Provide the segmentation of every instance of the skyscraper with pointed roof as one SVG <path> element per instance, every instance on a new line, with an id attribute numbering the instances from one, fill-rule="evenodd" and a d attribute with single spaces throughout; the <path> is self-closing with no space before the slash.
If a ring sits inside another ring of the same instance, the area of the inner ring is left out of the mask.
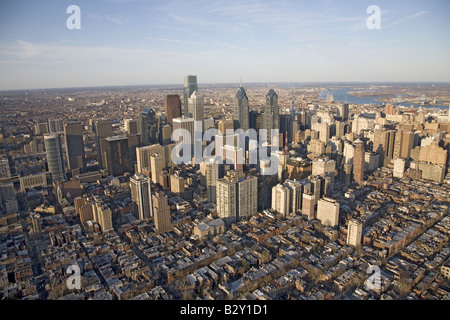
<path id="1" fill-rule="evenodd" d="M 233 117 L 235 125 L 235 128 L 239 128 L 246 132 L 249 128 L 249 111 L 248 98 L 246 94 L 245 90 L 241 85 L 238 89 L 234 101 L 234 110 Z"/>
<path id="2" fill-rule="evenodd" d="M 267 139 L 270 140 L 271 138 L 271 129 L 279 129 L 279 115 L 278 96 L 273 89 L 270 89 L 266 97 L 266 103 L 264 111 L 263 120 L 263 129 L 267 129 Z"/>

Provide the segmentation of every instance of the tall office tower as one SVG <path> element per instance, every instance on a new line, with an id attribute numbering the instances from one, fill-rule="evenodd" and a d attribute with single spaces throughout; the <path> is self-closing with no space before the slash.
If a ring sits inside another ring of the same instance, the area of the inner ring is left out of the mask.
<path id="1" fill-rule="evenodd" d="M 219 134 L 225 135 L 227 132 L 227 130 L 230 130 L 234 132 L 234 120 L 230 119 L 223 119 L 218 121 L 218 126 Z"/>
<path id="2" fill-rule="evenodd" d="M 338 225 L 339 217 L 339 202 L 333 199 L 324 197 L 326 198 L 319 199 L 317 206 L 317 217 L 324 225 L 333 227 Z"/>
<path id="3" fill-rule="evenodd" d="M 296 121 L 295 116 L 296 116 L 296 112 L 294 104 L 294 101 L 292 101 L 291 109 L 290 110 L 290 114 L 292 121 Z"/>
<path id="4" fill-rule="evenodd" d="M 174 132 L 178 129 L 183 129 L 187 130 L 188 134 L 185 132 L 183 132 L 182 137 L 183 144 L 191 144 L 191 146 L 194 142 L 194 120 L 195 119 L 191 118 L 179 117 L 181 118 L 174 118 L 173 121 L 173 132 Z M 178 143 L 180 141 L 174 141 L 174 143 Z M 189 141 L 190 138 L 190 143 Z"/>
<path id="5" fill-rule="evenodd" d="M 158 183 L 159 179 L 159 175 L 162 171 L 164 167 L 164 162 L 163 155 L 156 153 L 155 153 L 150 156 L 150 157 L 151 179 L 153 183 Z"/>
<path id="6" fill-rule="evenodd" d="M 81 223 L 88 222 L 86 221 L 94 220 L 92 202 L 83 197 L 78 197 L 74 199 L 75 209 L 75 210 L 79 217 Z"/>
<path id="7" fill-rule="evenodd" d="M 394 115 L 396 113 L 395 106 L 391 104 L 386 104 L 385 106 L 384 113 L 388 115 Z"/>
<path id="8" fill-rule="evenodd" d="M 172 125 L 173 124 L 172 120 L 175 118 L 178 118 L 182 116 L 182 105 L 180 97 L 178 94 L 174 94 L 170 95 L 166 95 L 165 98 L 164 102 L 165 112 L 166 118 L 168 123 Z"/>
<path id="9" fill-rule="evenodd" d="M 207 197 L 209 203 L 216 203 L 216 182 L 219 178 L 219 165 L 217 161 L 213 158 L 209 158 L 208 160 L 203 160 L 200 165 L 201 177 L 201 182 L 203 186 L 207 188 Z"/>
<path id="10" fill-rule="evenodd" d="M 53 133 L 62 132 L 63 130 L 63 121 L 60 119 L 48 119 L 48 131 L 49 133 Z"/>
<path id="11" fill-rule="evenodd" d="M 296 213 L 302 209 L 302 196 L 304 185 L 301 181 L 293 180 L 289 180 L 289 179 L 285 181 L 284 186 L 288 188 L 289 188 L 290 192 L 289 207 L 289 212 L 292 213 Z"/>
<path id="12" fill-rule="evenodd" d="M 393 158 L 394 145 L 394 141 L 395 131 L 393 130 L 374 130 L 374 136 L 373 147 L 372 151 L 380 154 L 382 158 L 380 158 L 382 165 L 387 166 Z"/>
<path id="13" fill-rule="evenodd" d="M 272 204 L 271 208 L 276 211 L 283 215 L 284 218 L 290 214 L 289 206 L 290 208 L 290 190 L 288 187 L 281 185 L 283 184 L 278 184 L 272 188 Z"/>
<path id="14" fill-rule="evenodd" d="M 124 123 L 125 131 L 130 135 L 138 135 L 142 134 L 142 119 L 139 117 L 131 119 L 124 119 Z"/>
<path id="15" fill-rule="evenodd" d="M 283 114 L 279 116 L 279 131 L 283 136 L 283 146 L 285 141 L 292 142 L 292 131 L 293 121 L 290 114 Z"/>
<path id="16" fill-rule="evenodd" d="M 228 226 L 236 222 L 236 217 L 237 209 L 236 205 L 237 203 L 236 197 L 237 179 L 233 179 L 230 177 L 225 177 L 225 178 L 217 180 L 216 184 L 217 194 L 217 207 L 216 205 L 218 215 Z"/>
<path id="17" fill-rule="evenodd" d="M 195 120 L 193 121 L 197 121 L 201 122 L 202 126 L 202 130 L 204 131 L 204 100 L 203 95 L 199 94 L 197 90 L 195 90 L 191 95 L 188 100 L 188 114 L 189 118 L 193 118 Z"/>
<path id="18" fill-rule="evenodd" d="M 39 213 L 31 212 L 30 215 L 32 226 L 32 233 L 34 234 L 38 234 L 42 232 L 42 221 L 41 216 Z"/>
<path id="19" fill-rule="evenodd" d="M 115 176 L 119 176 L 131 170 L 128 143 L 128 138 L 123 136 L 113 136 L 101 140 L 102 162 L 109 174 Z"/>
<path id="20" fill-rule="evenodd" d="M 271 142 L 271 129 L 279 129 L 279 115 L 278 96 L 273 89 L 270 89 L 266 97 L 266 101 L 263 118 L 263 129 L 267 129 L 267 140 Z"/>
<path id="21" fill-rule="evenodd" d="M 10 171 L 9 162 L 7 159 L 1 159 L 0 162 L 0 179 L 3 178 L 9 178 L 11 175 Z"/>
<path id="22" fill-rule="evenodd" d="M 414 143 L 414 133 L 412 132 L 407 132 L 403 130 L 398 130 L 395 134 L 394 148 L 393 153 L 393 159 L 398 158 L 409 158 L 411 150 L 413 149 Z"/>
<path id="23" fill-rule="evenodd" d="M 93 122 L 93 127 L 92 127 L 95 134 L 97 153 L 97 157 L 99 165 L 100 168 L 104 168 L 103 161 L 102 163 L 103 153 L 101 147 L 101 140 L 105 138 L 110 137 L 114 135 L 111 120 L 103 119 L 98 119 Z"/>
<path id="24" fill-rule="evenodd" d="M 49 171 L 51 175 L 51 179 L 54 181 L 62 181 L 66 180 L 66 177 L 64 165 L 63 151 L 61 143 L 61 137 L 57 134 L 47 134 L 43 136 L 46 150 L 47 160 Z"/>
<path id="25" fill-rule="evenodd" d="M 171 144 L 171 136 L 173 131 L 172 126 L 166 123 L 166 124 L 161 125 L 160 132 L 161 132 L 160 136 L 160 140 L 159 143 L 164 146 L 167 145 Z"/>
<path id="26" fill-rule="evenodd" d="M 356 219 L 350 219 L 348 224 L 347 237 L 347 244 L 348 244 L 355 247 L 359 247 L 361 244 L 363 223 L 360 221 Z"/>
<path id="27" fill-rule="evenodd" d="M 233 119 L 235 124 L 234 128 L 239 128 L 245 131 L 249 130 L 249 109 L 248 98 L 246 94 L 245 90 L 241 85 L 238 89 L 234 99 L 234 108 Z"/>
<path id="28" fill-rule="evenodd" d="M 308 126 L 308 111 L 306 110 L 302 110 L 297 113 L 297 122 L 299 123 L 300 127 L 301 130 L 305 130 Z"/>
<path id="29" fill-rule="evenodd" d="M 148 145 L 155 144 L 159 142 L 159 120 L 154 110 L 150 108 L 145 108 L 141 114 L 142 124 L 143 144 Z"/>
<path id="30" fill-rule="evenodd" d="M 342 138 L 344 136 L 345 128 L 345 123 L 340 121 L 336 121 L 335 124 L 335 136 L 338 138 Z"/>
<path id="31" fill-rule="evenodd" d="M 35 133 L 36 135 L 40 135 L 46 133 L 48 133 L 48 123 L 46 122 L 42 123 L 36 123 L 35 126 Z"/>
<path id="32" fill-rule="evenodd" d="M 365 184 L 364 183 L 364 164 L 365 156 L 364 143 L 359 139 L 355 140 L 355 145 L 353 161 L 353 176 L 355 181 L 361 185 Z"/>
<path id="33" fill-rule="evenodd" d="M 308 192 L 304 192 L 302 198 L 302 214 L 307 216 L 308 220 L 312 220 L 316 218 L 315 213 L 315 198 L 313 193 Z"/>
<path id="34" fill-rule="evenodd" d="M 86 169 L 86 163 L 84 147 L 83 134 L 83 125 L 75 122 L 71 122 L 64 124 L 65 144 L 66 154 L 68 166 L 68 169 L 72 171 L 72 175 L 82 173 L 84 173 Z"/>
<path id="35" fill-rule="evenodd" d="M 189 107 L 188 100 L 191 96 L 194 91 L 198 90 L 197 80 L 197 76 L 193 75 L 186 75 L 184 79 L 183 101 L 183 113 L 185 117 L 188 117 L 189 110 L 188 109 Z"/>
<path id="36" fill-rule="evenodd" d="M 237 193 L 236 197 L 237 201 L 237 220 L 248 218 L 253 215 L 257 213 L 257 194 L 258 196 L 257 187 L 258 181 L 257 177 L 253 176 L 238 179 L 237 186 Z"/>
<path id="37" fill-rule="evenodd" d="M 323 193 L 322 182 L 320 178 L 321 177 L 314 177 L 314 176 L 309 179 L 311 184 L 310 193 L 311 191 L 314 195 L 315 201 L 315 205 L 317 205 L 318 200 L 322 197 Z"/>
<path id="38" fill-rule="evenodd" d="M 98 221 L 95 221 L 100 225 L 101 231 L 104 233 L 113 230 L 112 217 L 112 212 L 110 208 L 105 204 L 101 202 L 101 205 L 97 207 L 97 211 Z"/>
<path id="39" fill-rule="evenodd" d="M 136 148 L 137 172 L 144 174 L 145 171 L 151 173 L 151 156 L 154 154 L 158 154 L 162 157 L 163 168 L 168 166 L 167 158 L 166 157 L 165 148 L 159 144 L 155 144 L 147 146 Z"/>
<path id="40" fill-rule="evenodd" d="M 319 140 L 323 141 L 326 144 L 328 141 L 330 137 L 330 128 L 328 124 L 329 123 L 324 122 L 322 123 L 317 123 L 313 125 L 312 126 L 312 130 L 317 130 L 315 131 L 319 132 Z"/>
<path id="41" fill-rule="evenodd" d="M 149 178 L 141 174 L 136 174 L 130 178 L 130 185 L 133 207 L 133 213 L 136 218 L 140 220 L 150 219 L 153 215 L 152 197 L 151 190 L 151 183 Z"/>
<path id="42" fill-rule="evenodd" d="M 347 121 L 349 118 L 349 104 L 338 105 L 338 113 L 340 117 L 341 117 L 343 121 Z"/>
<path id="43" fill-rule="evenodd" d="M 172 174 L 171 176 L 170 174 L 170 184 L 171 192 L 178 194 L 182 193 L 186 190 L 184 188 L 185 184 L 185 180 L 184 178 L 179 176 L 179 175 Z"/>
<path id="44" fill-rule="evenodd" d="M 152 197 L 153 210 L 154 216 L 154 222 L 158 233 L 168 232 L 172 230 L 170 210 L 168 203 L 168 197 L 162 192 L 156 192 Z"/>
<path id="45" fill-rule="evenodd" d="M 313 160 L 312 165 L 312 176 L 317 176 L 321 175 L 324 176 L 329 176 L 331 179 L 331 187 L 333 190 L 334 186 L 334 181 L 336 174 L 336 161 L 332 159 L 326 158 L 321 158 Z"/>

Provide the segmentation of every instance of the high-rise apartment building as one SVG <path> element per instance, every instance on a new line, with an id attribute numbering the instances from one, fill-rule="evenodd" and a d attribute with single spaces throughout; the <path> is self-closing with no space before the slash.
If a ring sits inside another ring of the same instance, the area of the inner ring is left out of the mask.
<path id="1" fill-rule="evenodd" d="M 62 181 L 66 180 L 63 152 L 60 135 L 56 134 L 45 134 L 44 137 L 48 167 L 49 171 L 51 175 L 51 179 L 54 181 Z"/>
<path id="2" fill-rule="evenodd" d="M 149 219 L 153 216 L 153 210 L 151 189 L 151 185 L 150 178 L 138 173 L 130 178 L 130 185 L 133 207 L 133 213 L 136 218 L 140 220 L 144 220 Z"/>
<path id="3" fill-rule="evenodd" d="M 156 192 L 152 197 L 153 210 L 154 216 L 154 222 L 158 233 L 168 232 L 172 230 L 171 218 L 170 213 L 170 209 L 168 203 L 168 197 L 162 192 Z"/>
<path id="4" fill-rule="evenodd" d="M 245 131 L 249 130 L 249 109 L 248 98 L 246 94 L 245 90 L 241 85 L 238 89 L 234 99 L 234 108 L 233 117 L 235 125 L 234 126 L 235 128 L 239 128 Z"/>
<path id="5" fill-rule="evenodd" d="M 302 214 L 307 216 L 308 220 L 312 220 L 316 218 L 315 213 L 315 198 L 313 193 L 308 192 L 304 192 L 302 196 Z"/>
<path id="6" fill-rule="evenodd" d="M 317 209 L 317 217 L 325 226 L 329 226 L 334 227 L 338 225 L 339 217 L 339 201 L 326 197 L 318 200 Z"/>
<path id="7" fill-rule="evenodd" d="M 283 184 L 278 184 L 272 188 L 272 209 L 278 212 L 284 217 L 288 216 L 290 213 L 290 189 L 286 186 L 281 185 Z"/>
<path id="8" fill-rule="evenodd" d="M 216 162 L 214 158 L 210 158 L 202 161 L 200 165 L 201 178 L 201 182 L 203 186 L 207 188 L 207 197 L 209 203 L 216 203 L 216 182 L 219 178 L 219 165 L 217 161 Z"/>
<path id="9" fill-rule="evenodd" d="M 165 95 L 164 105 L 167 124 L 168 123 L 172 125 L 173 124 L 173 120 L 174 118 L 178 118 L 182 116 L 182 105 L 180 97 L 178 94 L 174 94 L 170 95 Z"/>
<path id="10" fill-rule="evenodd" d="M 86 163 L 84 147 L 83 132 L 83 125 L 76 122 L 64 123 L 65 146 L 68 169 L 72 171 L 72 175 L 82 173 L 84 173 L 86 169 Z"/>
<path id="11" fill-rule="evenodd" d="M 351 245 L 355 247 L 359 247 L 361 244 L 363 223 L 360 221 L 356 219 L 350 219 L 348 224 L 347 237 L 347 244 Z"/>
<path id="12" fill-rule="evenodd" d="M 220 179 L 216 182 L 217 204 L 217 212 L 220 218 L 228 225 L 233 223 L 240 219 L 248 217 L 256 213 L 257 211 L 257 177 L 239 177 L 237 172 L 233 171 L 227 176 L 222 179 Z"/>

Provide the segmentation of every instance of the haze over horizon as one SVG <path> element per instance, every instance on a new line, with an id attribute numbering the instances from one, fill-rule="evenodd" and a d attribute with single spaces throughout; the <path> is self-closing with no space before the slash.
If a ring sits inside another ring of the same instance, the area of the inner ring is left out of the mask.
<path id="1" fill-rule="evenodd" d="M 427 1 L 347 1 L 343 2 L 317 1 L 310 3 L 303 1 L 179 1 L 108 0 L 96 1 L 27 1 L 2 1 L 0 13 L 0 90 L 26 90 L 36 89 L 143 85 L 182 84 L 184 75 L 196 74 L 200 83 L 238 83 L 241 76 L 244 83 L 393 82 L 450 82 L 449 40 L 450 23 L 446 15 L 450 12 L 450 2 L 441 0 Z M 65 10 L 74 3 L 81 9 L 81 30 L 69 30 L 65 24 L 70 15 Z M 371 4 L 381 8 L 381 29 L 370 30 L 366 23 L 371 14 L 366 11 Z"/>

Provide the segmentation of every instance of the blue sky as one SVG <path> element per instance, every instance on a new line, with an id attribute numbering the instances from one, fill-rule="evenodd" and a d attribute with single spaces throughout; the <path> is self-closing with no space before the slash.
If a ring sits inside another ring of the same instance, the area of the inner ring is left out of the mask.
<path id="1" fill-rule="evenodd" d="M 1 0 L 0 8 L 0 90 L 89 86 L 156 84 L 182 84 L 184 75 L 196 74 L 200 83 L 213 83 L 238 82 L 241 76 L 244 82 L 254 82 L 387 81 L 425 81 L 429 82 L 450 81 L 450 2 L 446 0 L 416 1 L 402 1 L 356 0 L 352 1 L 248 0 L 204 1 L 188 0 L 98 0 L 94 1 L 74 0 L 32 1 L 26 0 Z M 69 30 L 65 24 L 70 15 L 65 10 L 73 3 L 81 8 L 81 30 Z M 381 8 L 381 30 L 370 30 L 365 23 L 370 15 L 366 10 L 372 4 Z"/>

